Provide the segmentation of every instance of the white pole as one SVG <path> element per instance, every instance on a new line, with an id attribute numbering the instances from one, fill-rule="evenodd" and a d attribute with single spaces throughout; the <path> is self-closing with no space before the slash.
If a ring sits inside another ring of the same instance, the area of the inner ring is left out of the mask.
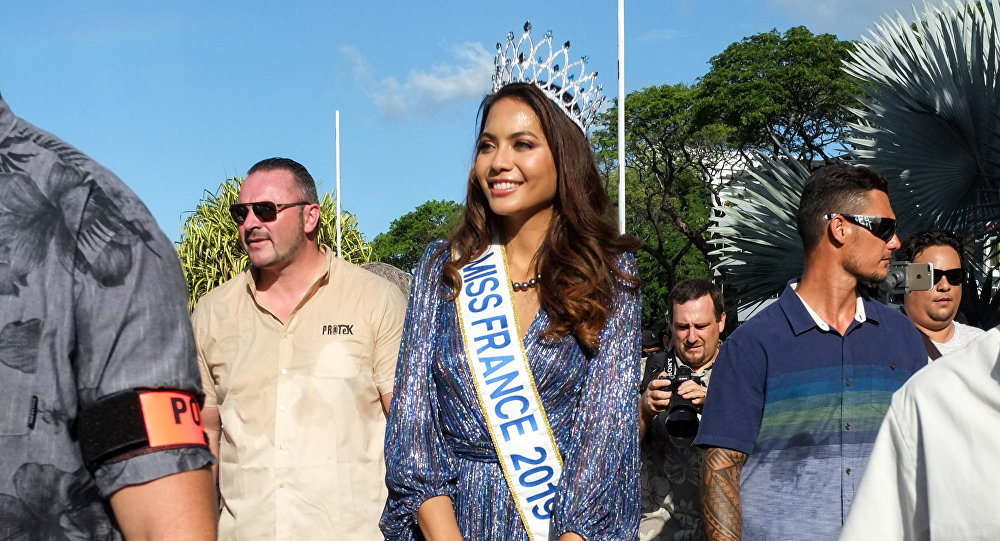
<path id="1" fill-rule="evenodd" d="M 625 234 L 625 172 L 626 168 L 625 155 L 625 49 L 624 0 L 618 0 L 618 112 L 618 160 L 619 164 L 618 189 L 618 198 L 619 234 Z"/>
<path id="2" fill-rule="evenodd" d="M 336 251 L 338 257 L 342 257 L 341 246 L 342 240 L 341 225 L 341 169 L 340 134 L 340 111 L 336 109 L 335 116 L 336 146 L 336 185 L 335 189 L 336 195 Z"/>

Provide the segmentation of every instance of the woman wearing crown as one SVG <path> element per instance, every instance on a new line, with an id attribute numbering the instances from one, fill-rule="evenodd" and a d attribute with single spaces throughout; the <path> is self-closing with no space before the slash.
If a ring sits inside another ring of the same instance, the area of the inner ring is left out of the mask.
<path id="1" fill-rule="evenodd" d="M 388 502 L 380 526 L 389 540 L 620 540 L 636 538 L 639 515 L 637 408 L 640 303 L 633 255 L 639 241 L 619 234 L 604 216 L 609 204 L 584 130 L 598 107 L 592 74 L 576 79 L 564 76 L 552 59 L 567 56 L 568 43 L 553 56 L 550 34 L 534 46 L 526 24 L 525 35 L 516 44 L 510 35 L 498 58 L 493 93 L 483 100 L 474 162 L 468 180 L 466 213 L 452 239 L 429 247 L 417 269 L 409 303 L 386 438 Z M 550 59 L 536 56 L 547 45 Z"/>

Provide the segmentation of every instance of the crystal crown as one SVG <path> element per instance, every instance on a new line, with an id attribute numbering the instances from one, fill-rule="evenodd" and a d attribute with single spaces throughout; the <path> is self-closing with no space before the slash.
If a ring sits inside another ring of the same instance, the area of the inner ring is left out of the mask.
<path id="1" fill-rule="evenodd" d="M 524 82 L 534 84 L 553 100 L 586 134 L 588 128 L 595 119 L 605 98 L 601 91 L 603 87 L 596 82 L 597 72 L 587 73 L 586 66 L 588 58 L 584 56 L 574 61 L 570 61 L 568 40 L 557 50 L 553 47 L 551 31 L 546 32 L 541 40 L 534 44 L 530 33 L 532 24 L 525 22 L 523 35 L 517 41 L 513 32 L 508 33 L 506 43 L 497 43 L 497 53 L 493 78 L 493 93 L 509 83 Z"/>

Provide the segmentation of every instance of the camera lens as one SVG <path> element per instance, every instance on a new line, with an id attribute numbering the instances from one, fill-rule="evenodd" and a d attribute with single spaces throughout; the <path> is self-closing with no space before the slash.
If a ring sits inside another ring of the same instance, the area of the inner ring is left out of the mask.
<path id="1" fill-rule="evenodd" d="M 697 412 L 694 407 L 681 404 L 670 409 L 666 416 L 664 427 L 669 436 L 676 438 L 694 438 L 698 432 L 699 422 Z"/>

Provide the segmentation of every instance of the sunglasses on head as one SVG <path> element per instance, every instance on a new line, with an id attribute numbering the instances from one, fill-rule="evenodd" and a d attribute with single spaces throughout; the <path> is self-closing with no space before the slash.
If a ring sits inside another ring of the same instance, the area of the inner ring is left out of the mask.
<path id="1" fill-rule="evenodd" d="M 891 218 L 837 213 L 831 213 L 824 216 L 825 220 L 830 220 L 838 216 L 869 231 L 877 237 L 887 243 L 891 241 L 896 232 L 896 220 Z"/>
<path id="2" fill-rule="evenodd" d="M 284 203 L 276 203 L 268 201 L 259 201 L 261 202 L 241 203 L 233 204 L 229 208 L 233 220 L 239 225 L 243 224 L 247 217 L 251 209 L 257 218 L 262 222 L 269 222 L 273 221 L 277 218 L 277 214 L 284 209 L 296 206 L 309 205 L 310 203 L 306 202 Z"/>
<path id="3" fill-rule="evenodd" d="M 963 284 L 966 276 L 966 270 L 963 268 L 954 268 L 945 270 L 935 269 L 933 271 L 933 284 L 938 284 L 943 277 L 947 278 L 950 285 L 955 286 L 959 286 Z"/>

